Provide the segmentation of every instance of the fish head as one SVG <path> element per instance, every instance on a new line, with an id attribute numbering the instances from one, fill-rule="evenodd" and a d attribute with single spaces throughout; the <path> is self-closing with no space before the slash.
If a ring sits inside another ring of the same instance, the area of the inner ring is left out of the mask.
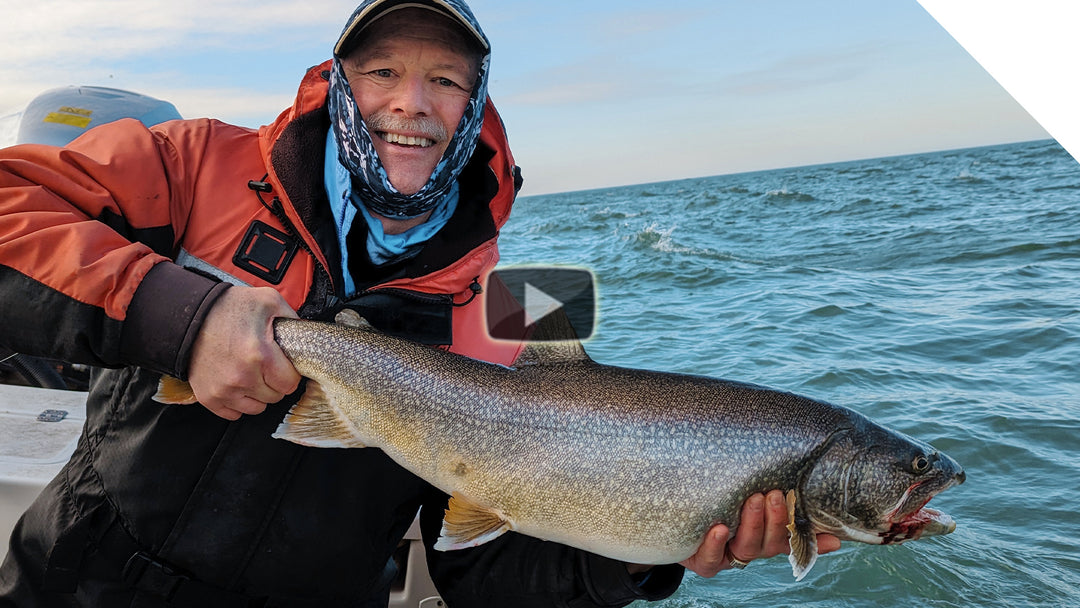
<path id="1" fill-rule="evenodd" d="M 816 531 L 830 533 L 840 538 L 873 544 L 897 544 L 922 537 L 952 533 L 956 525 L 952 518 L 943 512 L 925 506 L 931 498 L 950 487 L 965 482 L 965 472 L 956 461 L 928 444 L 862 419 L 851 429 L 840 433 L 820 457 L 807 477 L 803 490 L 806 512 Z"/>

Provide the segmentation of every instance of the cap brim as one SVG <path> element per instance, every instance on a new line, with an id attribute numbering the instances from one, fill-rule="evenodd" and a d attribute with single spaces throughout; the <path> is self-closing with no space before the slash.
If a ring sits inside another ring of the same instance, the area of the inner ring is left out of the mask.
<path id="1" fill-rule="evenodd" d="M 460 25 L 463 29 L 471 34 L 485 52 L 490 51 L 488 42 L 472 23 L 454 7 L 442 0 L 383 0 L 374 2 L 355 14 L 350 22 L 343 32 L 334 48 L 334 56 L 341 57 L 345 49 L 350 50 L 355 47 L 356 42 L 363 30 L 381 18 L 394 11 L 407 8 L 421 8 L 434 11 L 450 18 Z"/>

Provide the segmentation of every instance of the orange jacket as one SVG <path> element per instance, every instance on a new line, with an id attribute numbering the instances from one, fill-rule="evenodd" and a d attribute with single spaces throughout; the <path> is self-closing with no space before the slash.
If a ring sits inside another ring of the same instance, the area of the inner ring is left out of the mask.
<path id="1" fill-rule="evenodd" d="M 190 605 L 201 589 L 217 598 L 268 598 L 266 606 L 355 606 L 373 598 L 382 587 L 390 555 L 419 508 L 436 530 L 447 500 L 442 493 L 398 466 L 379 450 L 311 449 L 270 437 L 290 403 L 271 404 L 265 414 L 228 422 L 199 407 L 166 407 L 152 401 L 161 373 L 184 376 L 190 347 L 214 298 L 231 283 L 274 286 L 303 317 L 321 316 L 337 305 L 338 244 L 322 180 L 327 122 L 325 64 L 308 72 L 294 104 L 272 124 L 257 131 L 208 120 L 175 121 L 147 129 L 132 120 L 96 127 L 64 149 L 27 145 L 0 151 L 0 339 L 19 352 L 118 367 L 98 375 L 88 397 L 86 425 L 72 459 L 41 494 L 15 531 L 5 565 L 5 596 L 22 605 L 68 605 L 75 599 L 93 606 L 130 605 L 183 589 Z M 510 210 L 519 180 L 498 115 L 489 103 L 477 152 L 460 177 L 461 195 L 455 215 L 393 279 L 372 287 L 452 296 L 453 351 L 507 364 L 519 348 L 513 343 L 497 344 L 485 338 L 483 296 L 471 300 L 474 277 L 483 282 L 498 258 L 496 237 Z M 646 588 L 635 583 L 622 563 L 553 543 L 510 534 L 479 548 L 444 553 L 429 550 L 432 573 L 453 605 L 529 605 L 621 606 L 636 598 L 658 599 L 672 593 L 682 578 L 680 566 L 654 569 Z M 252 225 L 302 244 L 282 273 L 252 272 L 243 257 L 258 248 L 260 260 L 276 260 L 274 240 L 242 249 Z M 370 286 L 377 281 L 352 273 L 357 282 Z"/>
<path id="2" fill-rule="evenodd" d="M 293 106 L 258 131 L 206 119 L 171 121 L 148 129 L 131 119 L 96 127 L 63 149 L 30 144 L 0 150 L 0 297 L 6 328 L 0 340 L 18 351 L 104 366 L 137 365 L 184 377 L 191 344 L 204 316 L 223 287 L 207 276 L 253 286 L 270 285 L 269 281 L 236 264 L 235 259 L 250 225 L 257 221 L 303 241 L 276 288 L 302 316 L 313 316 L 325 310 L 340 282 L 337 255 L 322 248 L 317 235 L 328 214 L 321 178 L 326 130 L 327 63 L 308 70 Z M 478 182 L 493 185 L 482 226 L 469 227 L 449 259 L 383 285 L 431 294 L 449 294 L 460 304 L 473 295 L 469 287 L 476 276 L 483 282 L 498 259 L 496 235 L 506 220 L 520 183 L 501 120 L 489 99 L 477 155 L 491 155 Z M 487 340 L 481 297 L 473 303 L 453 309 L 454 352 L 508 364 L 518 348 Z M 268 183 L 271 192 L 256 194 L 248 185 L 253 180 Z"/>

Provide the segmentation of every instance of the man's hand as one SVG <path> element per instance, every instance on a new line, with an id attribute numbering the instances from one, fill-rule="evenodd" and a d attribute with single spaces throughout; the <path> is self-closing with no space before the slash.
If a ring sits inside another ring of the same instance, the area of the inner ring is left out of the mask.
<path id="1" fill-rule="evenodd" d="M 695 555 L 679 563 L 703 577 L 714 577 L 719 571 L 731 568 L 732 559 L 747 562 L 759 558 L 766 558 L 790 551 L 787 526 L 788 514 L 783 492 L 779 490 L 773 490 L 766 495 L 756 494 L 747 499 L 742 508 L 740 524 L 734 537 L 729 541 L 730 529 L 721 523 L 711 529 Z M 840 541 L 835 536 L 827 534 L 817 534 L 818 554 L 824 554 L 840 548 Z"/>
<path id="2" fill-rule="evenodd" d="M 273 319 L 277 317 L 297 317 L 295 313 L 275 289 L 264 287 L 258 288 L 233 286 L 224 292 L 211 308 L 193 345 L 188 377 L 195 396 L 203 406 L 222 418 L 235 421 L 244 414 L 258 414 L 265 410 L 267 404 L 277 402 L 297 388 L 301 377 L 274 340 Z"/>

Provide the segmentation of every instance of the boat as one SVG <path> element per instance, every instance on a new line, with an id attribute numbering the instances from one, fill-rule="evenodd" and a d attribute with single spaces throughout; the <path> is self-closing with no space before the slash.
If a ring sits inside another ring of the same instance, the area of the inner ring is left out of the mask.
<path id="1" fill-rule="evenodd" d="M 86 366 L 29 356 L 0 348 L 0 540 L 0 561 L 6 554 L 11 532 L 18 519 L 50 480 L 57 474 L 73 453 L 86 418 L 86 392 L 92 370 Z M 23 108 L 0 115 L 0 147 L 24 143 L 39 143 L 62 147 L 94 127 L 123 118 L 136 118 L 148 126 L 182 117 L 172 103 L 130 91 L 94 86 L 68 86 L 48 90 L 37 96 Z M 429 576 L 418 521 L 414 521 L 393 555 L 399 570 L 392 586 L 388 608 L 437 608 L 445 606 Z"/>

